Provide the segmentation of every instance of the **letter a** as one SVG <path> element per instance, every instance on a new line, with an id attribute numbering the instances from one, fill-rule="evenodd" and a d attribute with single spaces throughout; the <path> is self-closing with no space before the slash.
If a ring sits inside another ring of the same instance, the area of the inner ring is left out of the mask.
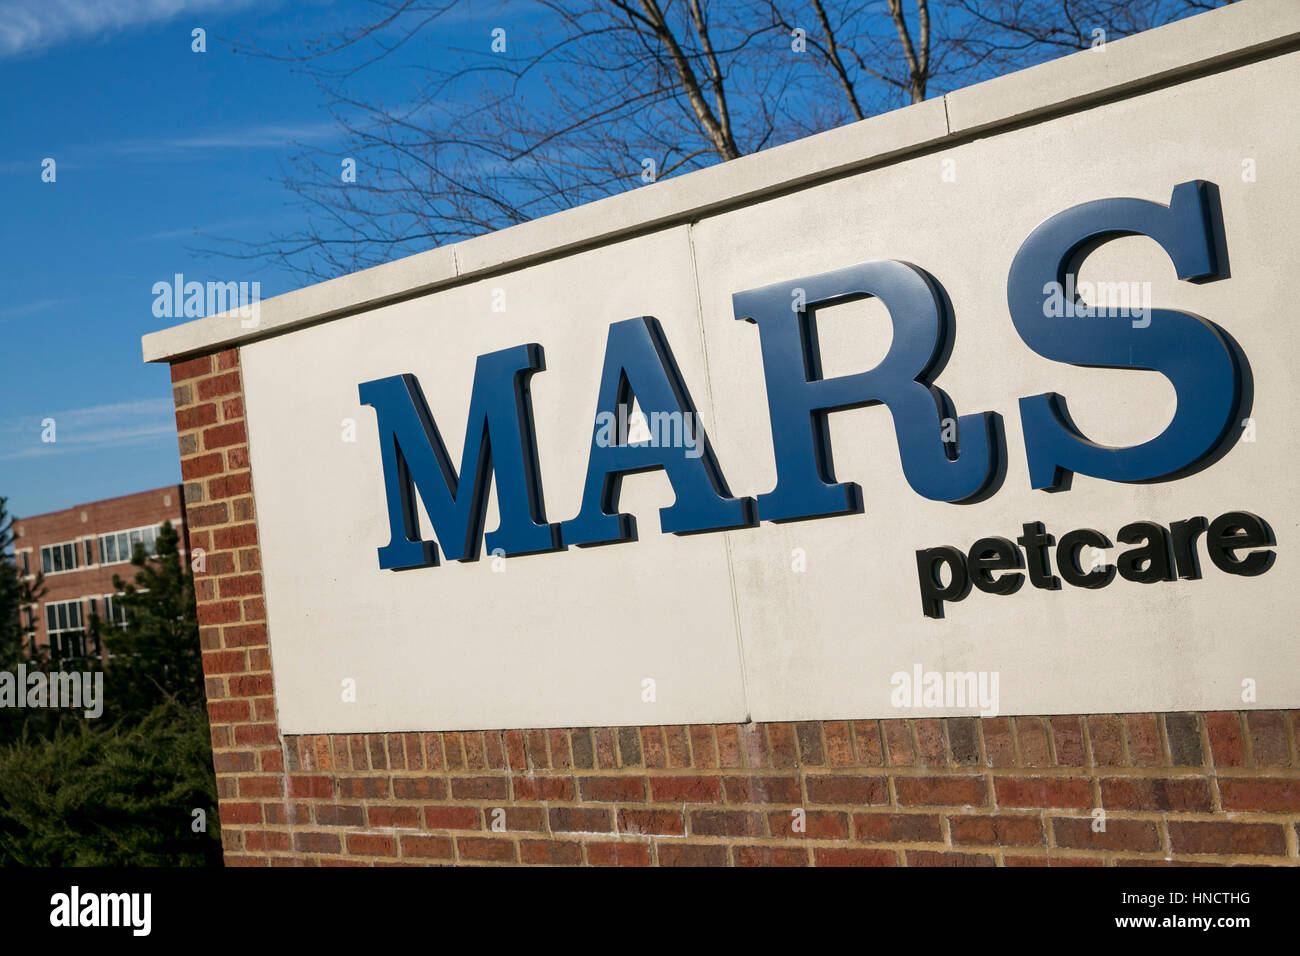
<path id="1" fill-rule="evenodd" d="M 613 443 L 601 440 L 600 422 L 612 413 L 618 421 L 626 421 L 634 395 L 644 416 L 677 415 L 679 420 L 699 420 L 658 321 L 649 316 L 618 322 L 610 326 L 598 402 L 595 428 L 580 514 L 563 524 L 563 543 L 588 546 L 636 539 L 635 518 L 617 512 L 621 478 L 627 474 L 659 468 L 665 470 L 677 498 L 672 506 L 660 509 L 660 526 L 664 533 L 682 534 L 753 525 L 753 499 L 732 499 L 702 427 L 691 447 L 659 447 L 654 441 Z"/>

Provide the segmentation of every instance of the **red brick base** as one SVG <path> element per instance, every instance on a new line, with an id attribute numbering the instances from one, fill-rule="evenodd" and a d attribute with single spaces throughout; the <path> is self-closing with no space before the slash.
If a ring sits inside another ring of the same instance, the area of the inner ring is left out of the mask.
<path id="1" fill-rule="evenodd" d="M 622 865 L 1078 865 L 1224 863 L 1300 864 L 1300 764 L 1295 733 L 1300 711 L 1279 711 L 888 720 L 280 737 L 277 726 L 237 350 L 228 350 L 172 365 L 192 548 L 206 553 L 196 587 L 226 862 L 232 865 L 499 863 Z"/>

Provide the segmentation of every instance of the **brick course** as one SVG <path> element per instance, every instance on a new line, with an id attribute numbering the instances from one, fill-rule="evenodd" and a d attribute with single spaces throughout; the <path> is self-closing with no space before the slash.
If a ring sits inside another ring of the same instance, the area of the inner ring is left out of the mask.
<path id="1" fill-rule="evenodd" d="M 1300 767 L 1296 736 L 1300 711 L 929 718 L 753 724 L 284 736 L 277 729 L 238 351 L 231 349 L 172 365 L 186 499 L 196 516 L 189 543 L 206 558 L 195 585 L 227 865 L 412 865 L 491 864 L 635 866 L 1002 866 L 1203 863 L 1300 864 Z M 1104 832 L 1093 824 L 1104 810 Z"/>

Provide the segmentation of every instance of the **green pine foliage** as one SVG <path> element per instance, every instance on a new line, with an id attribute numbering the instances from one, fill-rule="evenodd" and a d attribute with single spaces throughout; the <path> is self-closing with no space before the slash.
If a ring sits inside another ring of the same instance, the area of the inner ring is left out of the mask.
<path id="1" fill-rule="evenodd" d="M 62 727 L 50 738 L 18 741 L 0 749 L 0 864 L 26 866 L 188 866 L 221 865 L 221 850 L 215 816 L 215 783 L 207 722 L 201 715 L 172 701 L 159 705 L 137 724 L 120 723 L 101 727 L 90 721 L 76 727 Z"/>
<path id="2" fill-rule="evenodd" d="M 42 574 L 38 571 L 30 578 L 25 578 L 15 560 L 13 524 L 7 513 L 6 499 L 0 496 L 0 671 L 15 673 L 20 663 L 30 671 L 41 670 L 48 673 L 49 663 L 44 654 L 35 647 L 35 626 L 27 624 L 22 608 L 38 604 L 45 592 Z M 0 708 L 0 745 L 28 734 L 47 736 L 53 734 L 66 717 L 66 713 L 51 709 L 14 709 Z"/>
<path id="3" fill-rule="evenodd" d="M 34 626 L 28 626 L 21 613 L 21 608 L 40 600 L 44 593 L 43 576 L 38 570 L 31 579 L 24 578 L 15 560 L 13 524 L 7 513 L 7 499 L 0 496 L 0 668 L 8 668 L 34 652 Z"/>
<path id="4" fill-rule="evenodd" d="M 159 531 L 154 558 L 137 549 L 133 584 L 114 579 L 126 617 L 124 626 L 91 617 L 88 630 L 108 651 L 102 717 L 88 720 L 81 711 L 46 708 L 0 708 L 0 866 L 160 866 L 221 865 L 221 851 L 210 734 L 207 721 L 193 581 L 182 559 L 178 533 L 168 523 Z M 40 600 L 43 589 L 40 575 L 25 580 L 13 557 L 12 526 L 0 497 L 0 670 L 15 672 L 19 665 L 48 672 L 52 664 L 37 650 L 21 609 Z M 63 663 L 65 670 L 99 670 L 97 657 Z"/>
<path id="5" fill-rule="evenodd" d="M 116 719 L 140 719 L 166 696 L 174 697 L 182 706 L 200 711 L 206 706 L 193 580 L 180 555 L 179 533 L 168 523 L 163 524 L 156 540 L 156 557 L 149 559 L 138 545 L 131 562 L 137 569 L 131 584 L 114 575 L 114 587 L 120 594 L 116 603 L 125 609 L 127 624 L 123 627 L 92 617 L 90 630 L 108 651 L 106 713 Z"/>

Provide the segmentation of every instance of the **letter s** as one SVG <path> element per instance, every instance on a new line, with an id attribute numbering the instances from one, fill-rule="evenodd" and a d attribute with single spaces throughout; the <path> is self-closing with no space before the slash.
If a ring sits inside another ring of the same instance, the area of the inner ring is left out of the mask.
<path id="1" fill-rule="evenodd" d="M 1154 239 L 1170 257 L 1181 280 L 1207 281 L 1227 275 L 1216 186 L 1200 180 L 1175 185 L 1169 206 L 1132 198 L 1113 198 L 1080 204 L 1049 218 L 1029 235 L 1015 257 L 1008 276 L 1008 304 L 1016 330 L 1030 348 L 1048 359 L 1088 367 L 1133 368 L 1160 371 L 1176 389 L 1176 415 L 1160 436 L 1130 447 L 1102 447 L 1081 434 L 1071 421 L 1064 397 L 1054 392 L 1019 399 L 1031 486 L 1056 491 L 1066 487 L 1072 472 L 1113 481 L 1138 482 L 1178 476 L 1211 455 L 1232 434 L 1248 371 L 1234 342 L 1211 322 L 1187 312 L 1151 309 L 1149 325 L 1137 328 L 1123 310 L 1098 308 L 1093 316 L 1067 319 L 1047 317 L 1044 288 L 1065 286 L 1067 275 L 1075 278 L 1085 257 L 1104 241 L 1123 235 L 1142 235 Z"/>

